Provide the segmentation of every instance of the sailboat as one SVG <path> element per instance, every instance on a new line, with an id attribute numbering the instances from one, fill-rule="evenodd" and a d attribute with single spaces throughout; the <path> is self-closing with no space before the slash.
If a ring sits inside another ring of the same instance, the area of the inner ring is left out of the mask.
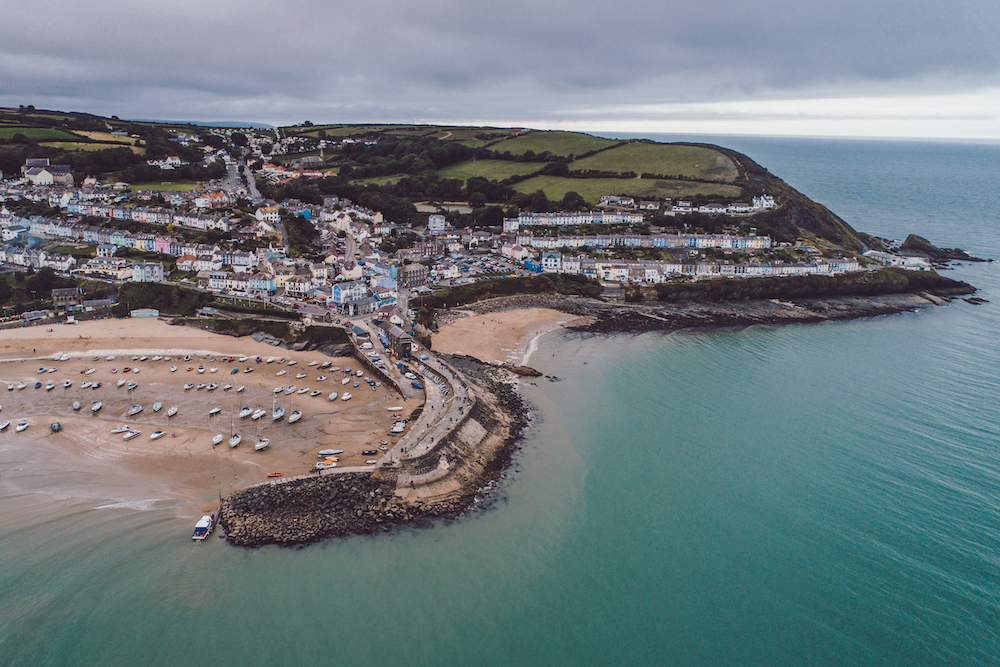
<path id="1" fill-rule="evenodd" d="M 128 416 L 133 416 L 141 412 L 143 408 L 143 406 L 132 403 L 132 391 L 133 387 L 130 387 L 129 391 L 130 401 L 131 406 L 128 412 Z"/>
<path id="2" fill-rule="evenodd" d="M 254 447 L 255 451 L 260 451 L 268 447 L 270 443 L 269 438 L 260 438 L 260 423 L 258 420 L 257 439 Z"/>
<path id="3" fill-rule="evenodd" d="M 172 417 L 177 414 L 178 410 L 177 406 L 171 406 L 168 410 L 166 414 L 167 418 Z M 168 400 L 169 402 L 170 389 L 168 387 Z"/>
<path id="4" fill-rule="evenodd" d="M 292 405 L 291 407 L 292 400 L 289 396 L 289 409 L 291 412 L 288 419 L 288 423 L 291 424 L 296 422 L 300 420 L 303 414 L 298 410 L 291 411 Z"/>
<path id="5" fill-rule="evenodd" d="M 92 413 L 96 413 L 102 408 L 103 404 L 101 401 L 94 401 L 91 407 L 91 411 Z"/>
<path id="6" fill-rule="evenodd" d="M 240 444 L 242 438 L 239 434 L 235 432 L 234 423 L 234 419 L 231 412 L 231 436 L 229 440 L 229 447 L 234 448 Z"/>
<path id="7" fill-rule="evenodd" d="M 272 418 L 273 421 L 279 421 L 284 415 L 284 409 L 280 406 L 275 407 L 276 399 L 276 394 L 273 398 L 273 402 L 272 409 L 273 407 Z"/>
<path id="8" fill-rule="evenodd" d="M 162 408 L 162 402 L 156 401 L 153 406 L 153 411 L 155 412 L 159 412 Z"/>

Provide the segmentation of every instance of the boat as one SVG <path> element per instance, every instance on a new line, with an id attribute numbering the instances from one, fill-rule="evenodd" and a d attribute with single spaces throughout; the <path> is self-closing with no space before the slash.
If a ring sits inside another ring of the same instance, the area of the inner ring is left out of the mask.
<path id="1" fill-rule="evenodd" d="M 352 394 L 345 392 L 341 398 L 342 401 L 346 401 L 351 399 L 352 398 Z"/>
<path id="2" fill-rule="evenodd" d="M 364 462 L 369 465 L 374 465 L 378 463 L 378 460 L 376 459 L 368 459 Z"/>
<path id="3" fill-rule="evenodd" d="M 210 534 L 214 525 L 214 517 L 210 515 L 204 515 L 196 524 L 192 538 L 193 540 L 204 541 Z"/>
<path id="4" fill-rule="evenodd" d="M 111 373 L 113 374 L 117 374 L 118 372 L 118 371 L 117 367 L 115 367 L 111 369 Z"/>
<path id="5" fill-rule="evenodd" d="M 297 361 L 295 360 L 290 360 L 287 365 L 289 366 L 293 366 L 297 364 Z"/>
<path id="6" fill-rule="evenodd" d="M 212 391 L 218 387 L 219 386 L 215 383 L 211 383 L 206 386 L 207 391 Z"/>
<path id="7" fill-rule="evenodd" d="M 236 447 L 240 444 L 242 438 L 239 434 L 235 432 L 234 418 L 231 410 L 231 436 L 229 440 L 229 445 L 232 449 Z"/>
<path id="8" fill-rule="evenodd" d="M 131 367 L 127 366 L 126 365 L 123 369 L 123 373 L 127 373 L 131 371 Z"/>
<path id="9" fill-rule="evenodd" d="M 209 372 L 214 374 L 215 373 L 218 371 L 218 367 L 212 367 Z"/>
<path id="10" fill-rule="evenodd" d="M 307 374 L 305 373 L 299 373 L 297 374 L 296 375 L 296 379 L 301 379 L 307 377 Z"/>
<path id="11" fill-rule="evenodd" d="M 277 376 L 282 376 L 286 374 L 288 372 L 284 369 L 276 373 Z"/>
<path id="12" fill-rule="evenodd" d="M 117 386 L 120 387 L 124 386 L 125 382 L 126 382 L 124 378 L 122 378 L 117 382 Z"/>
<path id="13" fill-rule="evenodd" d="M 103 385 L 101 381 L 97 381 L 91 385 L 91 388 L 97 390 L 95 389 L 99 389 Z"/>
<path id="14" fill-rule="evenodd" d="M 242 439 L 239 434 L 233 434 L 229 440 L 229 447 L 233 448 L 237 447 L 240 443 Z"/>
<path id="15" fill-rule="evenodd" d="M 218 434 L 213 437 L 212 443 L 214 445 L 212 446 L 220 444 L 224 438 L 223 434 Z"/>
<path id="16" fill-rule="evenodd" d="M 57 370 L 57 368 L 53 367 L 49 368 L 48 367 L 47 373 L 55 373 Z"/>
<path id="17" fill-rule="evenodd" d="M 89 368 L 83 373 L 86 375 L 90 375 L 96 372 L 96 368 Z"/>
<path id="18" fill-rule="evenodd" d="M 191 356 L 189 355 L 185 355 L 184 360 L 185 361 L 189 361 L 191 360 Z"/>
<path id="19" fill-rule="evenodd" d="M 126 425 L 120 425 L 111 431 L 112 434 L 117 434 L 129 432 L 131 429 Z"/>
<path id="20" fill-rule="evenodd" d="M 148 356 L 141 356 L 138 360 L 144 362 L 148 360 Z"/>
<path id="21" fill-rule="evenodd" d="M 241 355 L 239 358 L 239 362 L 242 362 L 240 363 L 246 362 L 249 358 L 249 357 L 245 355 Z"/>
<path id="22" fill-rule="evenodd" d="M 41 387 L 42 385 L 40 381 L 36 381 L 34 386 L 36 389 Z"/>
<path id="23" fill-rule="evenodd" d="M 127 441 L 137 437 L 143 432 L 136 430 L 130 430 L 123 435 L 123 440 Z"/>
<path id="24" fill-rule="evenodd" d="M 325 381 L 327 378 L 327 376 L 323 375 L 317 377 L 317 381 Z"/>
<path id="25" fill-rule="evenodd" d="M 332 362 L 328 361 L 327 361 L 320 365 L 321 370 L 322 369 L 326 369 L 330 367 Z"/>
<path id="26" fill-rule="evenodd" d="M 259 451 L 264 449 L 268 447 L 270 443 L 270 439 L 266 438 L 259 438 L 256 443 L 254 447 L 255 451 Z"/>
<path id="27" fill-rule="evenodd" d="M 231 369 L 230 374 L 236 374 L 239 372 L 239 368 L 237 367 L 235 367 Z"/>
<path id="28" fill-rule="evenodd" d="M 266 410 L 262 409 L 258 409 L 252 412 L 251 417 L 252 421 L 256 421 L 262 418 L 266 414 Z"/>
<path id="29" fill-rule="evenodd" d="M 387 408 L 386 407 L 387 411 L 394 412 L 399 412 L 403 410 L 403 406 L 393 406 Z"/>
<path id="30" fill-rule="evenodd" d="M 243 371 L 246 375 L 246 373 L 250 373 L 254 370 L 253 369 L 252 367 L 248 367 Z"/>
<path id="31" fill-rule="evenodd" d="M 127 389 L 131 391 L 138 387 L 138 383 L 136 382 L 129 382 L 127 386 Z"/>
<path id="32" fill-rule="evenodd" d="M 116 358 L 116 356 L 112 355 L 108 356 L 106 358 L 107 361 L 114 361 Z"/>
<path id="33" fill-rule="evenodd" d="M 46 384 L 46 390 L 49 391 L 55 388 L 55 384 L 51 382 L 50 382 Z"/>
<path id="34" fill-rule="evenodd" d="M 356 372 L 356 376 L 358 377 L 362 377 L 364 373 L 364 371 L 363 370 L 359 370 Z"/>
<path id="35" fill-rule="evenodd" d="M 310 366 L 310 367 L 318 365 L 319 362 L 315 360 L 310 362 L 309 362 L 308 366 Z"/>
<path id="36" fill-rule="evenodd" d="M 242 393 L 243 392 L 245 388 L 243 385 L 239 385 L 236 389 L 237 394 L 238 393 Z"/>
<path id="37" fill-rule="evenodd" d="M 276 395 L 284 391 L 284 388 L 280 387 L 276 387 L 275 389 L 274 387 L 273 394 L 275 394 Z"/>
<path id="38" fill-rule="evenodd" d="M 315 397 L 321 394 L 321 391 L 318 390 L 314 390 L 310 392 L 310 397 Z"/>
<path id="39" fill-rule="evenodd" d="M 315 464 L 315 469 L 319 470 L 333 468 L 337 467 L 337 462 L 331 461 L 323 461 Z"/>
<path id="40" fill-rule="evenodd" d="M 70 355 L 66 354 L 64 354 L 60 356 L 58 360 L 61 361 L 69 361 L 70 359 Z"/>
<path id="41" fill-rule="evenodd" d="M 27 386 L 26 382 L 21 381 L 17 386 L 18 391 L 19 390 L 23 390 Z"/>
<path id="42" fill-rule="evenodd" d="M 143 406 L 139 405 L 132 405 L 128 412 L 128 416 L 133 416 L 140 413 L 143 409 Z"/>
<path id="43" fill-rule="evenodd" d="M 152 357 L 152 361 L 157 362 L 155 361 L 160 361 L 162 358 L 162 356 L 158 355 Z"/>
<path id="44" fill-rule="evenodd" d="M 131 372 L 136 374 L 140 372 L 140 370 L 138 367 L 134 367 Z"/>
<path id="45" fill-rule="evenodd" d="M 208 416 L 210 417 L 220 413 L 221 411 L 221 407 L 215 407 L 209 411 Z"/>
<path id="46" fill-rule="evenodd" d="M 76 402 L 73 402 L 72 407 L 74 411 L 78 411 L 82 408 L 82 404 L 78 401 L 74 401 Z"/>
<path id="47" fill-rule="evenodd" d="M 192 389 L 195 385 L 192 383 L 188 383 L 183 386 L 185 391 L 188 390 Z"/>
<path id="48" fill-rule="evenodd" d="M 281 419 L 284 415 L 284 409 L 279 406 L 275 406 L 276 400 L 276 396 L 273 397 L 272 406 L 273 411 L 272 414 L 272 420 L 277 421 Z"/>
<path id="49" fill-rule="evenodd" d="M 173 407 L 169 408 L 166 414 L 167 418 L 172 417 L 177 414 L 178 410 L 177 406 L 171 406 Z"/>
<path id="50" fill-rule="evenodd" d="M 391 428 L 389 432 L 391 436 L 392 435 L 398 434 L 403 432 L 405 428 L 405 423 L 401 421 L 395 423 Z"/>
<path id="51" fill-rule="evenodd" d="M 10 425 L 10 421 L 5 421 L 1 423 L 0 424 L 0 432 L 1 432 L 7 429 Z"/>
<path id="52" fill-rule="evenodd" d="M 92 383 L 88 381 L 81 384 L 81 389 L 83 389 L 90 388 L 92 385 Z"/>
<path id="53" fill-rule="evenodd" d="M 360 382 L 356 381 L 353 383 L 353 387 L 355 388 L 359 387 Z"/>
<path id="54" fill-rule="evenodd" d="M 251 408 L 248 406 L 241 409 L 238 415 L 239 419 L 244 419 L 250 416 L 253 412 Z"/>
<path id="55" fill-rule="evenodd" d="M 98 401 L 92 402 L 91 411 L 94 413 L 98 412 L 102 407 L 103 406 L 102 402 Z"/>
<path id="56" fill-rule="evenodd" d="M 204 367 L 200 366 L 196 369 L 199 374 L 203 374 L 204 373 L 206 369 Z"/>
<path id="57" fill-rule="evenodd" d="M 61 431 L 61 424 L 58 422 L 54 422 L 50 424 L 51 431 L 53 432 L 57 432 Z"/>
<path id="58" fill-rule="evenodd" d="M 350 381 L 350 377 L 345 377 L 342 381 L 342 385 L 347 385 Z"/>
<path id="59" fill-rule="evenodd" d="M 157 430 L 152 433 L 149 438 L 151 440 L 155 440 L 161 438 L 166 435 L 166 432 L 162 430 Z"/>
<path id="60" fill-rule="evenodd" d="M 267 477 L 271 478 L 275 478 L 283 476 L 283 472 L 271 472 L 266 474 Z"/>
<path id="61" fill-rule="evenodd" d="M 44 373 L 46 371 L 46 367 L 43 366 L 38 368 L 37 373 L 40 374 Z"/>
<path id="62" fill-rule="evenodd" d="M 269 364 L 274 362 L 274 357 L 269 357 L 266 359 L 266 363 Z"/>
<path id="63" fill-rule="evenodd" d="M 344 450 L 332 449 L 325 449 L 319 451 L 317 455 L 326 457 L 339 455 L 344 453 Z"/>
<path id="64" fill-rule="evenodd" d="M 208 386 L 207 385 L 206 383 L 200 383 L 196 386 L 196 390 L 200 390 Z"/>
<path id="65" fill-rule="evenodd" d="M 328 395 L 328 400 L 332 402 L 336 400 L 338 396 L 338 392 L 334 391 Z"/>
<path id="66" fill-rule="evenodd" d="M 300 389 L 295 393 L 302 395 L 310 391 L 308 387 L 305 387 Z"/>
<path id="67" fill-rule="evenodd" d="M 172 365 L 170 369 L 170 373 L 171 371 L 172 373 L 177 371 L 177 367 L 174 365 Z"/>
<path id="68" fill-rule="evenodd" d="M 222 386 L 223 391 L 227 391 L 232 388 L 233 385 L 228 383 Z"/>
<path id="69" fill-rule="evenodd" d="M 286 395 L 290 395 L 296 391 L 296 387 L 294 385 L 290 385 L 289 387 L 285 389 L 285 393 Z"/>
<path id="70" fill-rule="evenodd" d="M 361 453 L 363 455 L 374 455 L 378 452 L 377 451 L 373 449 L 365 449 L 367 450 L 362 450 Z"/>
<path id="71" fill-rule="evenodd" d="M 162 408 L 162 402 L 158 401 L 154 403 L 153 408 L 152 408 L 154 412 L 159 412 Z"/>

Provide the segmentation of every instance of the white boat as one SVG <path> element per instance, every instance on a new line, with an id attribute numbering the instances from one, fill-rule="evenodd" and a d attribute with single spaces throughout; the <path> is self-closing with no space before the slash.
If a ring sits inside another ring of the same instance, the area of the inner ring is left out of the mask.
<path id="1" fill-rule="evenodd" d="M 240 443 L 242 439 L 239 434 L 233 434 L 229 440 L 229 447 L 233 448 L 237 447 Z"/>
<path id="2" fill-rule="evenodd" d="M 183 386 L 185 391 L 192 389 L 195 385 L 192 383 L 188 383 Z"/>
<path id="3" fill-rule="evenodd" d="M 211 383 L 206 386 L 207 391 L 212 391 L 218 387 L 219 386 L 215 383 Z"/>
<path id="4" fill-rule="evenodd" d="M 158 401 L 154 403 L 153 408 L 152 408 L 154 412 L 159 412 L 162 408 L 162 402 Z"/>
<path id="5" fill-rule="evenodd" d="M 266 359 L 266 363 L 269 364 L 274 362 L 274 357 L 269 357 Z"/>
<path id="6" fill-rule="evenodd" d="M 140 413 L 143 409 L 143 406 L 139 405 L 133 405 L 128 412 L 128 416 L 133 416 Z"/>
<path id="7" fill-rule="evenodd" d="M 279 406 L 275 408 L 272 414 L 272 420 L 277 421 L 281 419 L 284 415 L 284 409 Z"/>
<path id="8" fill-rule="evenodd" d="M 399 412 L 403 410 L 403 406 L 394 406 L 386 408 L 386 409 L 391 412 Z"/>
<path id="9" fill-rule="evenodd" d="M 403 432 L 405 428 L 405 423 L 401 421 L 395 423 L 392 427 L 389 432 L 391 434 L 398 434 Z"/>
<path id="10" fill-rule="evenodd" d="M 102 407 L 103 403 L 99 401 L 92 402 L 91 411 L 94 413 L 98 412 Z"/>
<path id="11" fill-rule="evenodd" d="M 152 357 L 152 361 L 160 361 L 162 358 L 162 356 L 158 355 Z"/>
<path id="12" fill-rule="evenodd" d="M 307 374 L 305 373 L 299 373 L 297 374 L 296 375 L 296 379 L 301 379 L 307 377 Z"/>
<path id="13" fill-rule="evenodd" d="M 222 386 L 223 391 L 227 391 L 232 388 L 233 385 L 228 383 Z"/>
<path id="14" fill-rule="evenodd" d="M 317 377 L 317 381 L 323 381 L 327 379 L 327 376 L 323 375 Z"/>
<path id="15" fill-rule="evenodd" d="M 284 370 L 284 369 L 276 373 L 277 376 L 282 376 L 286 374 L 288 370 Z"/>
<path id="16" fill-rule="evenodd" d="M 350 381 L 350 376 L 346 377 L 342 380 L 342 385 L 347 385 Z"/>
<path id="17" fill-rule="evenodd" d="M 69 388 L 72 386 L 73 382 L 68 380 L 65 380 L 63 384 L 64 388 Z"/>
<path id="18" fill-rule="evenodd" d="M 305 387 L 300 389 L 295 393 L 301 395 L 305 394 L 309 392 L 309 387 Z"/>
<path id="19" fill-rule="evenodd" d="M 356 372 L 356 376 L 358 377 L 362 377 L 364 373 L 364 371 L 363 370 L 359 370 Z"/>
<path id="20" fill-rule="evenodd" d="M 314 390 L 310 392 L 310 396 L 313 397 L 315 397 L 321 394 L 321 391 L 317 390 Z"/>
<path id="21" fill-rule="evenodd" d="M 337 467 L 337 462 L 331 461 L 322 461 L 315 464 L 315 469 L 328 469 Z"/>
<path id="22" fill-rule="evenodd" d="M 338 396 L 338 392 L 334 391 L 328 395 L 328 400 L 330 401 L 334 401 L 336 400 Z"/>
<path id="23" fill-rule="evenodd" d="M 11 422 L 9 421 L 5 421 L 1 423 L 0 424 L 0 432 L 4 431 L 5 430 L 9 427 Z"/>
<path id="24" fill-rule="evenodd" d="M 266 410 L 260 409 L 256 409 L 251 416 L 252 421 L 256 421 L 262 418 L 266 414 Z"/>
<path id="25" fill-rule="evenodd" d="M 137 388 L 138 384 L 137 382 L 131 382 L 127 384 L 127 389 L 130 390 Z"/>
<path id="26" fill-rule="evenodd" d="M 140 361 L 144 362 L 148 360 L 148 356 L 143 356 L 139 358 L 139 362 Z"/>
<path id="27" fill-rule="evenodd" d="M 174 365 L 172 365 L 170 369 L 170 372 L 175 372 L 177 371 L 177 367 Z"/>
<path id="28" fill-rule="evenodd" d="M 319 450 L 318 455 L 321 456 L 335 456 L 344 453 L 344 450 L 332 449 Z"/>
<path id="29" fill-rule="evenodd" d="M 106 358 L 107 361 L 114 361 L 116 358 L 116 356 L 112 355 L 108 356 Z"/>
<path id="30" fill-rule="evenodd" d="M 178 410 L 177 406 L 172 406 L 167 412 L 166 414 L 168 418 L 173 416 L 177 414 Z"/>
<path id="31" fill-rule="evenodd" d="M 208 416 L 210 417 L 220 413 L 221 411 L 221 407 L 215 407 L 209 411 Z"/>
<path id="32" fill-rule="evenodd" d="M 88 368 L 85 372 L 84 374 L 86 375 L 90 375 L 96 372 L 96 368 Z"/>
<path id="33" fill-rule="evenodd" d="M 206 383 L 200 383 L 196 386 L 196 390 L 200 390 L 208 386 L 207 385 Z"/>
<path id="34" fill-rule="evenodd" d="M 295 360 L 290 360 L 287 365 L 289 366 L 293 366 L 297 364 L 297 361 Z"/>
<path id="35" fill-rule="evenodd" d="M 129 432 L 131 430 L 128 426 L 124 425 L 120 425 L 111 431 L 112 434 L 117 434 Z"/>
<path id="36" fill-rule="evenodd" d="M 199 374 L 203 374 L 204 373 L 206 369 L 203 367 L 198 367 L 197 371 L 198 371 Z"/>
<path id="37" fill-rule="evenodd" d="M 66 354 L 64 354 L 59 357 L 59 361 L 69 361 L 70 359 L 70 355 Z"/>
<path id="38" fill-rule="evenodd" d="M 124 386 L 125 382 L 126 382 L 124 378 L 122 378 L 117 382 L 117 386 L 120 387 Z"/>
<path id="39" fill-rule="evenodd" d="M 213 446 L 218 444 L 221 443 L 224 438 L 223 434 L 218 434 L 213 437 L 212 442 Z"/>
<path id="40" fill-rule="evenodd" d="M 47 373 L 54 373 L 58 370 L 54 367 L 50 367 L 52 368 L 48 368 Z"/>
<path id="41" fill-rule="evenodd" d="M 134 367 L 133 369 L 132 367 L 132 373 L 136 373 L 136 374 L 140 372 L 140 370 L 138 367 Z"/>
<path id="42" fill-rule="evenodd" d="M 81 389 L 83 389 L 90 388 L 92 385 L 92 383 L 88 381 L 81 384 Z"/>
<path id="43" fill-rule="evenodd" d="M 95 389 L 99 389 L 102 385 L 102 382 L 98 381 L 91 385 L 91 388 L 97 390 Z"/>
<path id="44" fill-rule="evenodd" d="M 241 409 L 238 415 L 239 419 L 244 419 L 250 416 L 253 412 L 251 408 L 248 406 Z"/>
<path id="45" fill-rule="evenodd" d="M 22 381 L 17 385 L 17 389 L 19 390 L 23 390 L 27 385 L 26 383 Z"/>
<path id="46" fill-rule="evenodd" d="M 242 355 L 239 357 L 239 361 L 242 363 L 247 361 L 249 357 L 245 356 L 247 355 Z"/>
<path id="47" fill-rule="evenodd" d="M 166 435 L 166 432 L 161 430 L 157 430 L 152 433 L 149 438 L 152 440 L 155 440 L 161 438 L 165 435 Z"/>
<path id="48" fill-rule="evenodd" d="M 351 399 L 353 395 L 348 392 L 345 392 L 341 398 L 342 401 L 346 401 Z"/>
<path id="49" fill-rule="evenodd" d="M 51 382 L 50 382 L 46 384 L 46 390 L 49 391 L 55 388 L 55 384 Z"/>
<path id="50" fill-rule="evenodd" d="M 139 436 L 143 432 L 135 430 L 130 430 L 123 435 L 123 440 L 130 440 Z"/>
<path id="51" fill-rule="evenodd" d="M 219 370 L 218 369 L 217 367 L 213 367 L 210 369 L 210 373 L 215 373 Z"/>
<path id="52" fill-rule="evenodd" d="M 196 524 L 192 539 L 200 541 L 204 540 L 211 534 L 214 524 L 214 517 L 210 515 L 204 515 Z"/>
<path id="53" fill-rule="evenodd" d="M 296 386 L 292 385 L 285 389 L 285 393 L 286 395 L 290 395 L 296 391 Z"/>
<path id="54" fill-rule="evenodd" d="M 238 393 L 242 393 L 243 392 L 245 388 L 243 385 L 239 385 L 236 389 L 237 394 Z"/>
<path id="55" fill-rule="evenodd" d="M 310 366 L 310 367 L 318 365 L 319 362 L 315 360 L 310 362 L 309 362 L 308 366 Z"/>
<path id="56" fill-rule="evenodd" d="M 254 448 L 256 452 L 264 449 L 268 447 L 270 443 L 270 440 L 266 438 L 261 438 L 256 441 Z"/>
<path id="57" fill-rule="evenodd" d="M 300 420 L 302 416 L 302 412 L 295 410 L 290 414 L 288 419 L 288 423 L 294 423 Z"/>
<path id="58" fill-rule="evenodd" d="M 284 390 L 284 388 L 280 387 L 275 387 L 272 393 L 276 395 L 283 392 Z"/>
<path id="59" fill-rule="evenodd" d="M 82 408 L 82 404 L 78 401 L 75 401 L 72 405 L 72 407 L 74 411 L 78 411 Z"/>
<path id="60" fill-rule="evenodd" d="M 378 463 L 378 459 L 368 459 L 364 462 L 369 465 L 374 465 Z"/>

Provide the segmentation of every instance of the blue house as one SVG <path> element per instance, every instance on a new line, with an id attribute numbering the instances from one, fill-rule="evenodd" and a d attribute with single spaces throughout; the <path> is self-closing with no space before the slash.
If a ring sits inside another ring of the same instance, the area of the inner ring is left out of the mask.
<path id="1" fill-rule="evenodd" d="M 540 274 L 543 270 L 542 263 L 539 261 L 531 259 L 527 259 L 524 263 L 524 268 L 528 270 L 533 271 Z"/>

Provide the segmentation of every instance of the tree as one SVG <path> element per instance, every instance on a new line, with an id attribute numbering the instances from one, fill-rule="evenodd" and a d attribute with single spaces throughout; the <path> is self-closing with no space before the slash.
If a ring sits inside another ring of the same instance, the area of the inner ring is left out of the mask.
<path id="1" fill-rule="evenodd" d="M 231 136 L 232 143 L 236 146 L 241 147 L 245 147 L 248 143 L 248 139 L 244 134 L 240 133 L 233 133 Z"/>
<path id="2" fill-rule="evenodd" d="M 484 206 L 486 202 L 486 196 L 481 192 L 475 192 L 470 195 L 469 200 L 469 204 L 474 208 L 478 208 Z"/>

